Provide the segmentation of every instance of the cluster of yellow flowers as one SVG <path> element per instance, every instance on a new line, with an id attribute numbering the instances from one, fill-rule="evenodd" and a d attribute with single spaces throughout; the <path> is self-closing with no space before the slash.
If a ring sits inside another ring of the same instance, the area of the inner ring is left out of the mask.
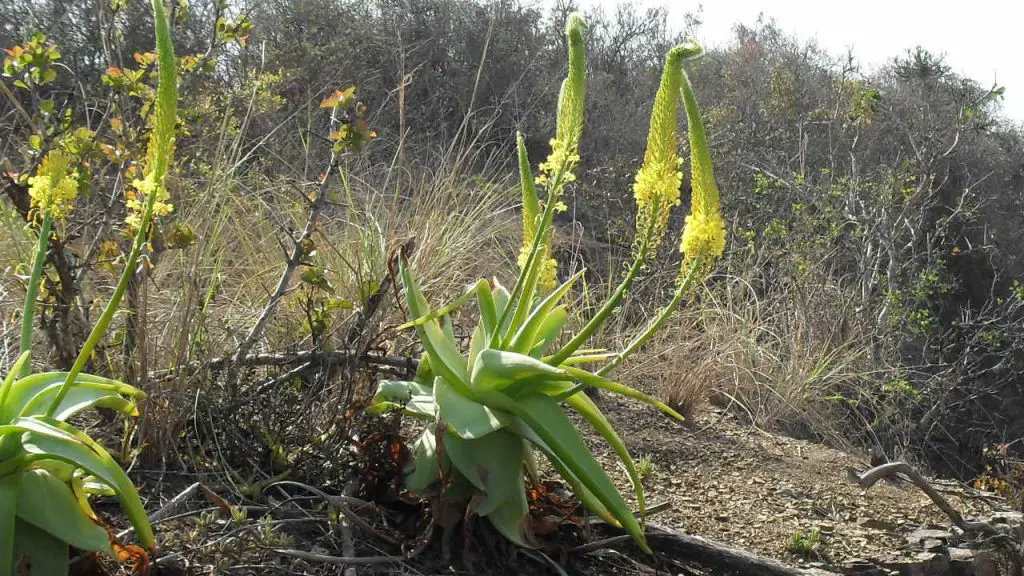
<path id="1" fill-rule="evenodd" d="M 143 180 L 136 179 L 132 183 L 134 190 L 126 192 L 126 205 L 128 212 L 126 223 L 130 229 L 137 229 L 141 224 L 145 207 L 145 198 L 151 194 L 156 194 L 153 206 L 153 218 L 169 215 L 173 210 L 173 206 L 169 201 L 169 195 L 165 187 L 157 185 L 152 173 Z"/>
<path id="2" fill-rule="evenodd" d="M 692 187 L 692 202 L 691 213 L 686 219 L 686 225 L 681 239 L 680 248 L 687 262 L 700 257 L 706 261 L 722 256 L 725 246 L 725 226 L 721 213 L 719 191 L 714 177 L 713 168 L 703 122 L 699 113 L 697 103 L 685 71 L 682 71 L 681 91 L 690 128 Z M 699 55 L 699 46 L 694 52 Z"/>
<path id="3" fill-rule="evenodd" d="M 558 190 L 548 190 L 555 195 L 561 191 L 560 186 L 574 182 L 576 178 L 574 171 L 580 160 L 578 148 L 569 146 L 565 140 L 559 139 L 552 139 L 550 143 L 552 150 L 546 160 L 539 165 L 540 173 L 536 177 L 535 181 L 537 185 L 550 187 L 554 185 L 552 177 L 557 174 L 561 173 Z"/>
<path id="4" fill-rule="evenodd" d="M 47 216 L 56 221 L 64 220 L 73 209 L 79 188 L 79 184 L 72 157 L 59 150 L 53 150 L 44 157 L 37 171 L 36 175 L 29 178 L 29 194 L 32 208 L 43 216 Z"/>

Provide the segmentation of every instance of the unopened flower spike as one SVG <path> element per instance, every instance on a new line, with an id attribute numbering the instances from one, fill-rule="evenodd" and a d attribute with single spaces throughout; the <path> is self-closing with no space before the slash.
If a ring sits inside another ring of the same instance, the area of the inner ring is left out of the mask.
<path id="1" fill-rule="evenodd" d="M 691 213 L 686 219 L 686 223 L 680 246 L 685 262 L 690 262 L 699 257 L 709 261 L 722 255 L 725 247 L 725 228 L 721 213 L 719 191 L 716 184 L 705 130 L 697 102 L 685 71 L 683 69 L 681 92 L 686 112 L 691 152 L 692 192 L 692 202 Z M 695 43 L 685 44 L 685 58 L 699 55 L 702 51 L 701 47 Z"/>
<path id="2" fill-rule="evenodd" d="M 636 238 L 634 245 L 634 257 L 646 258 L 655 253 L 665 233 L 671 209 L 678 204 L 682 179 L 680 168 L 681 161 L 677 154 L 676 129 L 679 106 L 679 93 L 682 76 L 683 47 L 676 47 L 668 53 L 652 112 L 644 162 L 636 176 L 633 190 L 637 205 Z"/>

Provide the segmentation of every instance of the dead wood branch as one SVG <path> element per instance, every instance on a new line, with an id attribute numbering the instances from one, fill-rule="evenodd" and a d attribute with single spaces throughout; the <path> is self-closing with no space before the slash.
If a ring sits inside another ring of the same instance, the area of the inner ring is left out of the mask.
<path id="1" fill-rule="evenodd" d="M 898 475 L 903 475 L 928 496 L 950 519 L 954 524 L 966 533 L 978 532 L 990 535 L 999 535 L 998 531 L 989 523 L 966 520 L 942 495 L 911 466 L 905 462 L 899 461 L 880 465 L 861 473 L 852 469 L 848 469 L 849 478 L 867 490 L 881 479 Z"/>
<path id="2" fill-rule="evenodd" d="M 386 356 L 369 353 L 357 354 L 350 350 L 340 350 L 328 352 L 313 350 L 307 352 L 250 355 L 241 360 L 240 365 L 248 367 L 265 366 L 286 366 L 307 363 L 339 363 L 351 360 L 354 356 L 358 356 L 359 361 L 371 365 L 389 367 L 414 372 L 418 365 L 418 359 L 398 356 Z M 226 356 L 204 361 L 195 361 L 168 369 L 150 373 L 149 378 L 154 381 L 166 380 L 186 372 L 197 372 L 203 370 L 215 371 L 224 369 L 233 362 L 234 357 Z"/>

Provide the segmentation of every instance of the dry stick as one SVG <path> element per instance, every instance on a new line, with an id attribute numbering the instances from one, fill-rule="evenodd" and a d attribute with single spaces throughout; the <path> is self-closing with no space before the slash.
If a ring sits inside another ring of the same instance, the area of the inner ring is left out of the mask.
<path id="1" fill-rule="evenodd" d="M 418 366 L 418 359 L 399 356 L 391 356 L 372 354 L 359 354 L 351 350 L 323 351 L 311 350 L 297 353 L 253 354 L 239 360 L 229 356 L 214 358 L 207 361 L 195 361 L 179 365 L 169 369 L 151 372 L 148 377 L 153 381 L 159 381 L 173 377 L 184 371 L 219 370 L 233 364 L 237 366 L 274 366 L 300 364 L 310 362 L 339 362 L 358 356 L 359 360 L 367 364 L 392 367 L 415 372 Z"/>
<path id="2" fill-rule="evenodd" d="M 348 516 L 343 516 L 341 524 L 342 552 L 346 557 L 355 557 L 355 548 L 352 528 L 353 524 L 351 520 Z M 343 495 L 352 498 L 359 486 L 358 476 L 352 476 L 343 490 Z M 344 576 L 357 576 L 357 572 L 354 565 L 348 565 L 343 572 Z"/>
<path id="3" fill-rule="evenodd" d="M 951 520 L 954 524 L 965 532 L 979 532 L 991 535 L 999 535 L 998 530 L 988 523 L 965 520 L 961 514 L 933 487 L 912 467 L 905 462 L 900 461 L 883 464 L 860 473 L 851 468 L 847 469 L 849 478 L 867 490 L 880 480 L 887 477 L 893 477 L 898 474 L 906 476 L 911 482 L 925 493 Z"/>
<path id="4" fill-rule="evenodd" d="M 239 346 L 229 366 L 227 384 L 234 393 L 237 388 L 240 362 L 247 357 L 252 348 L 261 337 L 265 329 L 285 295 L 290 291 L 289 287 L 296 269 L 301 265 L 306 254 L 304 247 L 311 239 L 316 230 L 320 215 L 327 202 L 327 190 L 331 175 L 338 169 L 340 154 L 332 148 L 330 162 L 320 182 L 316 196 L 311 202 L 306 223 L 299 238 L 292 238 L 293 244 L 291 253 L 275 289 L 257 320 Z M 338 121 L 337 108 L 333 108 L 331 116 L 331 132 L 337 128 Z"/>
<path id="5" fill-rule="evenodd" d="M 330 495 L 315 487 L 295 481 L 279 481 L 267 486 L 268 489 L 273 486 L 290 485 L 302 488 L 317 495 L 338 509 L 340 513 L 354 525 L 366 532 L 394 546 L 398 547 L 402 544 L 395 539 L 378 531 L 354 512 L 350 506 L 358 506 L 358 509 L 368 509 L 377 513 L 377 507 L 372 503 L 344 494 L 340 496 Z"/>

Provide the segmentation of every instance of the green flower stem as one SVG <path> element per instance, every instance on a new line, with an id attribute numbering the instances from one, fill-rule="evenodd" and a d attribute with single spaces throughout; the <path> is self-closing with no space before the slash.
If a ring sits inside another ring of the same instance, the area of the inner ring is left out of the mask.
<path id="1" fill-rule="evenodd" d="M 152 222 L 154 205 L 173 155 L 173 143 L 177 105 L 176 62 L 163 0 L 152 0 L 159 67 L 158 89 L 155 110 L 155 127 L 149 144 L 152 154 L 151 174 L 153 185 L 147 196 L 144 212 L 122 274 L 111 298 L 87 339 L 66 378 L 46 413 L 46 417 L 52 417 L 108 328 L 129 283 L 134 274 Z"/>
<path id="2" fill-rule="evenodd" d="M 517 310 L 508 329 L 508 338 L 515 334 L 515 328 L 525 317 L 530 305 L 522 306 L 517 306 L 517 300 L 523 300 L 532 299 L 533 291 L 539 278 L 540 264 L 544 236 L 552 224 L 559 190 L 562 185 L 562 181 L 566 166 L 562 165 L 553 177 L 547 202 L 540 222 L 535 233 L 527 261 L 521 269 L 515 285 L 507 303 L 497 324 L 497 328 L 489 346 L 494 348 L 499 346 L 503 326 L 509 321 L 513 308 Z"/>
<path id="3" fill-rule="evenodd" d="M 602 307 L 574 337 L 554 355 L 544 358 L 544 361 L 554 366 L 558 366 L 567 359 L 589 339 L 604 323 L 612 313 L 621 303 L 636 277 L 644 266 L 646 262 L 649 249 L 651 243 L 649 238 L 645 238 L 642 246 L 623 280 L 612 295 L 605 302 Z"/>
<path id="4" fill-rule="evenodd" d="M 52 219 L 47 213 L 43 218 L 39 231 L 38 246 L 34 257 L 32 270 L 29 280 L 24 305 L 20 343 L 20 353 L 30 352 L 32 345 L 32 335 L 35 306 L 38 295 L 38 289 L 41 282 L 42 273 L 49 245 L 49 240 L 52 224 Z M 30 357 L 21 367 L 17 378 L 28 376 L 31 371 Z"/>
<path id="5" fill-rule="evenodd" d="M 662 329 L 665 323 L 678 307 L 682 300 L 689 291 L 694 281 L 703 269 L 703 259 L 699 255 L 691 264 L 689 269 L 678 285 L 673 297 L 666 307 L 662 309 L 654 321 L 650 323 L 644 331 L 633 339 L 622 352 L 614 356 L 611 361 L 595 373 L 599 376 L 604 376 L 613 370 L 623 361 L 644 345 L 654 334 Z"/>

